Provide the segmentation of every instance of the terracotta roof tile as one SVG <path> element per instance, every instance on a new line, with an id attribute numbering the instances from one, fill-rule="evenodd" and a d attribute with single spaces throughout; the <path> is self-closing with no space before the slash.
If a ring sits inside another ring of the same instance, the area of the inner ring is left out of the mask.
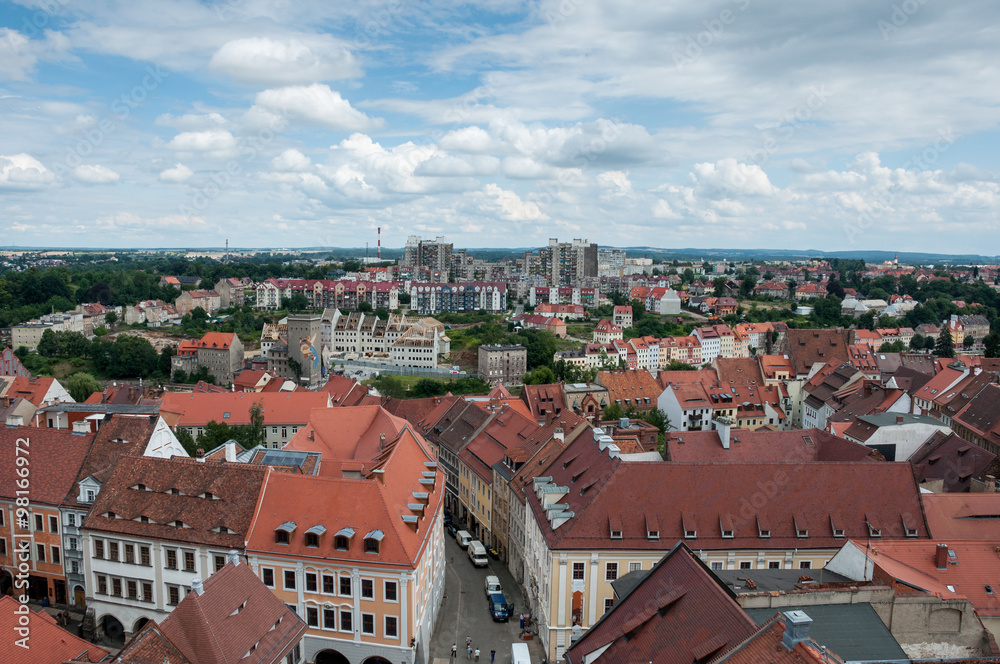
<path id="1" fill-rule="evenodd" d="M 19 455 L 29 460 L 31 501 L 51 505 L 60 505 L 70 491 L 94 439 L 94 434 L 80 435 L 64 430 L 30 427 L 0 427 L 0 467 L 7 470 L 0 474 L 0 497 L 12 499 L 17 496 L 17 475 L 13 470 L 18 467 L 16 459 Z"/>
<path id="2" fill-rule="evenodd" d="M 21 638 L 15 630 L 18 626 L 25 626 L 19 621 L 22 616 L 15 611 L 22 605 L 11 596 L 0 596 L 0 633 L 4 634 L 3 641 L 3 661 L 19 664 L 62 664 L 67 661 L 80 662 L 99 662 L 109 655 L 109 651 L 82 639 L 59 626 L 54 619 L 42 609 L 32 612 L 27 616 L 29 633 L 26 639 L 28 647 L 22 648 L 15 644 Z"/>

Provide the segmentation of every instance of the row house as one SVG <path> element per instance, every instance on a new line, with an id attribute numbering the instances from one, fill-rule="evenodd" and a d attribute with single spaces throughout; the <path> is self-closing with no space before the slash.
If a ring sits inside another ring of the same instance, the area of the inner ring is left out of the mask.
<path id="1" fill-rule="evenodd" d="M 214 289 L 220 296 L 220 308 L 241 307 L 246 301 L 244 284 L 240 279 L 232 278 L 222 278 L 215 284 Z"/>
<path id="2" fill-rule="evenodd" d="M 762 283 L 754 287 L 754 294 L 758 296 L 770 297 L 778 299 L 788 299 L 789 295 L 789 289 L 786 282 L 769 280 Z"/>
<path id="3" fill-rule="evenodd" d="M 990 333 L 990 324 L 989 319 L 982 315 L 953 315 L 941 324 L 947 327 L 951 333 L 954 344 L 958 348 L 966 345 L 966 337 L 972 339 L 972 343 L 968 347 L 979 350 L 984 347 L 984 340 Z"/>
<path id="4" fill-rule="evenodd" d="M 539 285 L 531 287 L 528 292 L 528 302 L 531 307 L 539 304 L 562 305 L 579 305 L 589 309 L 598 306 L 598 290 L 591 286 L 575 287 L 564 286 L 560 287 Z"/>
<path id="5" fill-rule="evenodd" d="M 659 345 L 661 357 L 660 364 L 662 368 L 673 362 L 679 362 L 695 366 L 699 366 L 705 363 L 701 342 L 697 335 L 690 336 L 666 337 L 661 339 Z"/>
<path id="6" fill-rule="evenodd" d="M 794 297 L 796 301 L 810 300 L 812 299 L 825 298 L 827 294 L 826 286 L 812 282 L 798 284 L 795 290 Z"/>
<path id="7" fill-rule="evenodd" d="M 728 325 L 716 325 L 697 328 L 693 331 L 693 335 L 697 337 L 701 346 L 702 358 L 702 363 L 712 363 L 718 357 L 728 358 L 743 357 L 742 347 L 737 351 L 736 335 Z"/>
<path id="8" fill-rule="evenodd" d="M 952 417 L 952 428 L 954 432 L 965 440 L 975 444 L 994 454 L 1000 455 L 1000 386 L 991 383 L 982 390 L 959 412 Z"/>
<path id="9" fill-rule="evenodd" d="M 501 313 L 507 310 L 507 285 L 502 282 L 469 282 L 457 284 L 449 283 L 433 283 L 411 282 L 409 288 L 411 298 L 410 309 L 422 314 L 434 314 L 444 312 L 472 312 L 484 310 L 490 313 Z"/>
<path id="10" fill-rule="evenodd" d="M 629 462 L 605 436 L 580 436 L 552 459 L 526 490 L 525 582 L 527 599 L 536 619 L 537 631 L 549 662 L 561 659 L 576 637 L 599 621 L 616 601 L 612 583 L 629 572 L 650 570 L 678 541 L 683 541 L 711 569 L 810 569 L 823 567 L 849 539 L 877 540 L 925 540 L 930 537 L 923 519 L 919 491 L 909 464 L 854 462 L 831 464 L 820 462 L 742 463 L 738 473 L 742 481 L 734 482 L 731 464 L 707 463 Z M 705 492 L 706 486 L 727 486 L 726 492 Z"/>
<path id="11" fill-rule="evenodd" d="M 609 403 L 614 403 L 626 410 L 633 409 L 639 412 L 651 411 L 657 408 L 657 400 L 662 390 L 659 384 L 648 371 L 624 370 L 617 371 L 602 371 L 597 374 L 596 382 L 608 390 Z"/>
<path id="12" fill-rule="evenodd" d="M 661 315 L 680 315 L 682 303 L 681 297 L 673 288 L 660 286 L 651 288 L 649 293 L 645 298 L 645 305 L 647 311 Z"/>
<path id="13" fill-rule="evenodd" d="M 777 345 L 780 341 L 773 338 L 777 329 L 772 323 L 740 323 L 732 328 L 736 337 L 738 356 L 743 357 L 749 357 L 766 353 L 768 349 Z"/>
<path id="14" fill-rule="evenodd" d="M 214 316 L 218 311 L 221 305 L 221 298 L 218 292 L 214 290 L 205 290 L 198 289 L 182 292 L 174 302 L 174 306 L 178 314 L 182 317 L 191 313 L 194 309 L 199 307 L 210 316 Z"/>
<path id="15" fill-rule="evenodd" d="M 0 430 L 0 464 L 4 469 L 0 482 L 0 588 L 36 601 L 47 600 L 51 604 L 67 604 L 73 596 L 67 580 L 62 534 L 64 519 L 61 507 L 91 447 L 93 436 L 62 430 L 8 425 Z"/>
<path id="16" fill-rule="evenodd" d="M 545 302 L 536 305 L 533 313 L 540 316 L 551 317 L 557 317 L 566 320 L 575 320 L 583 318 L 585 314 L 584 306 L 580 304 L 552 304 Z"/>
<path id="17" fill-rule="evenodd" d="M 266 586 L 305 621 L 307 628 L 302 644 L 305 661 L 365 661 L 369 658 L 405 664 L 427 660 L 429 643 L 444 591 L 445 564 L 443 526 L 444 474 L 426 441 L 411 425 L 376 406 L 338 408 L 319 412 L 289 445 L 289 449 L 322 453 L 319 477 L 293 473 L 270 473 L 263 483 L 258 511 L 247 537 L 247 562 Z"/>
<path id="18" fill-rule="evenodd" d="M 147 300 L 140 302 L 133 306 L 125 307 L 122 317 L 125 323 L 131 325 L 145 323 L 152 327 L 159 327 L 179 321 L 180 317 L 173 305 L 159 300 Z"/>
<path id="19" fill-rule="evenodd" d="M 119 457 L 108 479 L 97 496 L 81 528 L 86 580 L 88 609 L 93 609 L 100 631 L 113 641 L 136 632 L 149 620 L 162 621 L 191 589 L 195 579 L 204 579 L 225 566 L 230 550 L 243 554 L 264 482 L 271 468 L 257 465 L 129 456 Z"/>
<path id="20" fill-rule="evenodd" d="M 602 319 L 595 327 L 593 333 L 593 339 L 596 343 L 603 344 L 609 344 L 617 340 L 623 339 L 623 328 L 606 319 Z"/>
<path id="21" fill-rule="evenodd" d="M 113 413 L 103 418 L 96 434 L 90 437 L 93 441 L 86 458 L 79 470 L 74 484 L 67 494 L 61 507 L 64 566 L 72 604 L 81 609 L 85 607 L 87 592 L 87 579 L 85 575 L 85 551 L 81 529 L 90 509 L 103 487 L 108 481 L 120 457 L 130 455 L 162 459 L 187 458 L 188 454 L 163 420 L 158 415 L 136 416 Z"/>
<path id="22" fill-rule="evenodd" d="M 836 392 L 852 384 L 865 378 L 863 373 L 859 371 L 850 363 L 843 363 L 838 360 L 831 360 L 826 366 L 815 374 L 802 388 L 802 428 L 825 428 L 828 419 L 835 411 L 835 402 L 832 398 Z"/>
<path id="23" fill-rule="evenodd" d="M 614 348 L 619 361 L 619 365 L 627 369 L 635 370 L 638 364 L 637 355 L 631 344 L 617 338 L 608 345 Z"/>
<path id="24" fill-rule="evenodd" d="M 180 344 L 175 355 L 171 359 L 171 367 L 173 371 L 194 372 L 204 366 L 215 379 L 216 384 L 225 385 L 233 382 L 235 374 L 242 368 L 244 359 L 244 346 L 236 333 L 209 332 L 197 341 L 186 340 Z"/>
<path id="25" fill-rule="evenodd" d="M 256 288 L 256 309 L 272 311 L 282 308 L 284 300 L 298 294 L 304 295 L 311 310 L 338 309 L 350 311 L 357 310 L 362 302 L 366 302 L 374 309 L 382 308 L 390 311 L 399 308 L 398 297 L 402 284 L 398 282 L 378 282 L 343 280 L 269 279 L 258 284 Z"/>
<path id="26" fill-rule="evenodd" d="M 535 329 L 548 331 L 561 338 L 567 337 L 567 327 L 565 322 L 559 318 L 551 316 L 546 316 L 535 314 L 520 314 L 509 319 L 509 321 L 526 329 Z"/>

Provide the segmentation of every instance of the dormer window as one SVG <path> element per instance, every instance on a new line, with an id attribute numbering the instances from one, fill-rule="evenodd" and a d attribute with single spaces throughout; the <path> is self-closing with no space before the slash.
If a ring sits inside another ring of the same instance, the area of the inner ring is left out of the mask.
<path id="1" fill-rule="evenodd" d="M 364 541 L 364 549 L 365 553 L 378 554 L 380 549 L 380 544 L 385 534 L 380 530 L 374 530 L 365 535 Z"/>
<path id="2" fill-rule="evenodd" d="M 235 531 L 225 526 L 220 526 L 215 529 L 215 531 L 221 534 L 235 534 Z"/>
<path id="3" fill-rule="evenodd" d="M 334 549 L 341 551 L 347 551 L 350 546 L 350 542 L 355 533 L 354 529 L 346 526 L 337 532 L 334 537 Z"/>
<path id="4" fill-rule="evenodd" d="M 180 496 L 178 495 L 183 495 L 179 489 L 175 488 L 172 488 L 168 491 L 169 495 Z"/>
<path id="5" fill-rule="evenodd" d="M 213 494 L 209 492 L 204 492 L 200 497 L 204 499 L 211 500 L 217 500 L 218 498 Z"/>
<path id="6" fill-rule="evenodd" d="M 189 526 L 182 521 L 181 520 L 177 520 L 170 524 L 171 525 L 176 528 L 180 529 L 184 528 L 188 528 Z"/>
<path id="7" fill-rule="evenodd" d="M 722 538 L 727 539 L 732 539 L 734 536 L 734 531 L 732 530 L 722 530 Z"/>
<path id="8" fill-rule="evenodd" d="M 684 535 L 686 539 L 696 539 L 697 535 L 697 531 L 695 530 L 685 530 Z"/>
<path id="9" fill-rule="evenodd" d="M 308 529 L 305 536 L 306 546 L 312 548 L 318 548 L 319 544 L 320 536 L 326 532 L 326 528 L 321 525 L 317 525 Z"/>
<path id="10" fill-rule="evenodd" d="M 794 514 L 793 519 L 797 538 L 802 539 L 808 538 L 809 534 L 807 523 L 801 514 Z"/>
<path id="11" fill-rule="evenodd" d="M 116 513 L 110 511 L 105 513 L 105 517 L 111 519 L 116 519 L 117 517 Z"/>
<path id="12" fill-rule="evenodd" d="M 687 512 L 682 513 L 682 523 L 685 539 L 697 539 L 697 528 L 693 513 Z"/>
<path id="13" fill-rule="evenodd" d="M 148 489 L 146 485 L 142 484 L 138 484 L 133 487 L 133 488 L 138 491 L 148 491 Z"/>
<path id="14" fill-rule="evenodd" d="M 879 521 L 874 517 L 870 515 L 866 515 L 866 523 L 869 532 L 869 536 L 873 538 L 877 538 L 881 537 L 881 527 Z"/>
<path id="15" fill-rule="evenodd" d="M 620 530 L 612 530 L 611 529 L 610 534 L 611 539 L 619 539 L 619 540 L 623 538 L 623 532 Z"/>

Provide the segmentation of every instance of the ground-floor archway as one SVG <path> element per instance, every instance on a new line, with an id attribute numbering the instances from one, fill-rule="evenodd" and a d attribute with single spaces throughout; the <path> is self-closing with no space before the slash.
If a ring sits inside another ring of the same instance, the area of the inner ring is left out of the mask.
<path id="1" fill-rule="evenodd" d="M 145 617 L 141 617 L 133 623 L 132 633 L 134 634 L 138 632 L 145 624 L 149 622 L 149 619 Z"/>
<path id="2" fill-rule="evenodd" d="M 350 663 L 347 657 L 335 650 L 327 649 L 317 652 L 315 659 L 315 664 L 350 664 Z"/>
<path id="3" fill-rule="evenodd" d="M 86 597 L 85 589 L 80 585 L 76 585 L 73 589 L 73 602 L 74 606 L 81 609 L 85 609 L 85 595 Z"/>
<path id="4" fill-rule="evenodd" d="M 106 638 L 111 641 L 124 641 L 124 627 L 120 621 L 115 617 L 111 615 L 105 615 L 100 622 L 100 626 L 103 633 Z"/>
<path id="5" fill-rule="evenodd" d="M 361 664 L 392 664 L 389 660 L 383 657 L 379 656 L 373 656 L 364 660 Z"/>

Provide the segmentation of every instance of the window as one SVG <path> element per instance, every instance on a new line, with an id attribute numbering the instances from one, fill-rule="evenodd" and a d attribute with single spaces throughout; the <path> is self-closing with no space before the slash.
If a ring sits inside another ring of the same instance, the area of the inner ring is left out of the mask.
<path id="1" fill-rule="evenodd" d="M 341 596 L 350 597 L 352 594 L 352 587 L 351 578 L 348 576 L 339 576 L 339 593 Z"/>
<path id="2" fill-rule="evenodd" d="M 80 570 L 79 569 L 79 562 L 73 559 L 70 563 L 70 570 L 72 574 L 79 574 Z M 0 546 L 0 555 L 2 555 L 5 550 L 5 546 Z M 3 540 L 0 541 L 4 544 Z"/>
<path id="3" fill-rule="evenodd" d="M 615 562 L 606 563 L 606 572 L 605 576 L 607 581 L 615 581 L 618 577 L 618 564 Z"/>
<path id="4" fill-rule="evenodd" d="M 34 530 L 39 532 L 43 531 L 43 515 L 37 513 L 34 517 L 35 522 L 35 526 Z"/>
<path id="5" fill-rule="evenodd" d="M 353 615 L 350 609 L 341 609 L 340 613 L 341 623 L 341 631 L 349 632 L 353 632 Z"/>
<path id="6" fill-rule="evenodd" d="M 810 569 L 811 567 L 811 561 L 800 561 L 799 565 L 799 569 Z"/>
<path id="7" fill-rule="evenodd" d="M 614 603 L 614 599 L 612 598 L 605 598 L 604 603 L 604 612 L 607 613 L 612 607 Z"/>
<path id="8" fill-rule="evenodd" d="M 281 430 L 281 437 L 283 438 L 287 438 L 287 427 L 282 427 Z"/>
<path id="9" fill-rule="evenodd" d="M 279 544 L 283 544 L 285 545 L 289 544 L 289 533 L 283 530 L 275 531 L 275 542 Z"/>
<path id="10" fill-rule="evenodd" d="M 119 542 L 109 542 L 109 560 L 117 562 L 120 560 L 119 555 Z"/>
<path id="11" fill-rule="evenodd" d="M 285 570 L 283 575 L 284 583 L 284 588 L 287 590 L 292 590 L 296 589 L 296 579 L 294 570 Z"/>
<path id="12" fill-rule="evenodd" d="M 179 603 L 180 599 L 180 591 L 179 587 L 171 584 L 168 588 L 168 599 L 167 604 L 171 606 L 175 606 Z"/>
<path id="13" fill-rule="evenodd" d="M 396 581 L 384 581 L 384 600 L 387 602 L 398 602 L 398 586 Z"/>
<path id="14" fill-rule="evenodd" d="M 58 523 L 58 516 L 49 516 L 49 528 L 50 532 L 54 534 L 59 532 Z"/>
<path id="15" fill-rule="evenodd" d="M 361 579 L 361 586 L 360 590 L 361 594 L 361 598 L 366 599 L 374 599 L 374 583 L 372 579 Z"/>
<path id="16" fill-rule="evenodd" d="M 130 544 L 124 544 L 124 555 L 125 557 L 124 562 L 131 564 L 135 564 L 135 552 L 134 545 Z"/>
<path id="17" fill-rule="evenodd" d="M 781 565 L 780 561 L 769 561 L 768 564 L 768 569 L 781 569 Z"/>
<path id="18" fill-rule="evenodd" d="M 104 546 L 104 541 L 99 539 L 94 539 L 94 557 L 97 559 L 104 559 L 104 555 L 105 551 Z"/>
<path id="19" fill-rule="evenodd" d="M 107 578 L 103 575 L 97 575 L 97 593 L 103 595 L 107 595 Z"/>
<path id="20" fill-rule="evenodd" d="M 177 558 L 177 551 L 174 549 L 166 549 L 166 568 L 169 569 L 174 570 L 178 569 Z"/>
<path id="21" fill-rule="evenodd" d="M 642 562 L 629 562 L 629 572 L 640 571 L 642 570 Z"/>
<path id="22" fill-rule="evenodd" d="M 306 621 L 308 626 L 313 627 L 319 627 L 319 611 L 317 607 L 306 607 Z"/>
<path id="23" fill-rule="evenodd" d="M 112 594 L 117 597 L 122 596 L 122 580 L 118 578 L 112 578 Z"/>
<path id="24" fill-rule="evenodd" d="M 46 562 L 45 548 L 45 544 L 36 544 L 37 560 L 39 562 Z"/>
<path id="25" fill-rule="evenodd" d="M 148 582 L 142 582 L 142 600 L 148 602 L 152 602 L 153 598 L 152 583 Z"/>
<path id="26" fill-rule="evenodd" d="M 52 546 L 51 551 L 51 562 L 54 564 L 61 564 L 61 555 L 60 548 L 56 546 Z"/>
<path id="27" fill-rule="evenodd" d="M 316 574 L 309 572 L 305 572 L 305 591 L 310 592 L 316 593 L 318 589 L 318 578 Z"/>
<path id="28" fill-rule="evenodd" d="M 336 609 L 331 609 L 323 608 L 323 628 L 333 630 L 337 629 L 336 618 L 337 613 Z"/>
<path id="29" fill-rule="evenodd" d="M 68 540 L 68 548 L 73 551 L 78 550 L 78 541 L 76 537 L 69 537 Z"/>
<path id="30" fill-rule="evenodd" d="M 195 572 L 195 556 L 193 551 L 184 551 L 183 555 L 184 561 L 184 571 L 189 572 Z"/>
<path id="31" fill-rule="evenodd" d="M 134 580 L 128 580 L 126 585 L 127 591 L 127 597 L 130 599 L 138 599 L 138 583 Z"/>
<path id="32" fill-rule="evenodd" d="M 723 566 L 722 562 L 712 562 L 710 566 L 712 570 L 722 570 Z"/>
<path id="33" fill-rule="evenodd" d="M 323 589 L 322 593 L 329 594 L 335 594 L 334 577 L 331 575 L 327 575 L 322 575 Z"/>
<path id="34" fill-rule="evenodd" d="M 365 548 L 364 546 L 365 553 L 370 553 L 379 554 L 379 540 L 372 538 L 366 538 L 365 541 Z"/>
<path id="35" fill-rule="evenodd" d="M 217 572 L 221 570 L 225 565 L 225 557 L 221 555 L 214 555 L 214 571 Z"/>
<path id="36" fill-rule="evenodd" d="M 395 616 L 385 616 L 385 625 L 384 636 L 387 638 L 398 638 L 398 618 Z"/>
<path id="37" fill-rule="evenodd" d="M 342 551 L 346 551 L 349 547 L 349 538 L 345 536 L 336 536 L 335 539 L 335 549 Z"/>
<path id="38" fill-rule="evenodd" d="M 90 503 L 94 502 L 95 498 L 96 498 L 96 494 L 95 490 L 91 489 L 86 489 L 86 502 Z"/>
<path id="39" fill-rule="evenodd" d="M 264 585 L 270 588 L 274 588 L 274 570 L 270 568 L 262 568 L 262 581 Z"/>
<path id="40" fill-rule="evenodd" d="M 306 547 L 317 548 L 319 545 L 319 536 L 314 533 L 306 533 Z"/>
<path id="41" fill-rule="evenodd" d="M 739 564 L 739 569 L 743 570 L 752 569 L 752 562 L 750 561 L 741 561 Z"/>
<path id="42" fill-rule="evenodd" d="M 140 546 L 140 564 L 144 566 L 151 566 L 150 555 L 150 548 L 147 546 Z"/>
<path id="43" fill-rule="evenodd" d="M 375 627 L 374 622 L 375 618 L 374 614 L 366 613 L 362 613 L 362 627 L 361 625 L 362 634 L 371 635 L 375 635 Z"/>
<path id="44" fill-rule="evenodd" d="M 572 580 L 584 580 L 585 576 L 585 563 L 579 562 L 573 562 Z"/>

